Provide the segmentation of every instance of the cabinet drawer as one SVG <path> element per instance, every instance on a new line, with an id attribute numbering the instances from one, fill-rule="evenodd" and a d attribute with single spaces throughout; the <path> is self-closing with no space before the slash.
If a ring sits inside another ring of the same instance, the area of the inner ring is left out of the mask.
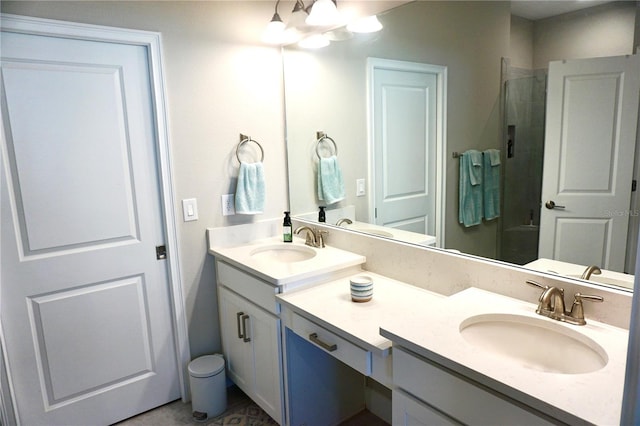
<path id="1" fill-rule="evenodd" d="M 238 294 L 249 300 L 267 311 L 275 314 L 279 314 L 279 306 L 276 302 L 275 296 L 278 291 L 277 287 L 271 285 L 261 280 L 222 261 L 217 261 L 216 265 L 218 285 L 223 285 Z"/>
<path id="2" fill-rule="evenodd" d="M 448 425 L 461 425 L 445 415 L 437 411 L 423 402 L 419 401 L 400 390 L 394 389 L 392 392 L 392 424 L 398 426 L 418 426 L 439 425 L 443 426 Z"/>
<path id="3" fill-rule="evenodd" d="M 452 374 L 427 360 L 412 354 L 394 345 L 393 350 L 393 378 L 395 386 L 403 389 L 414 396 L 463 423 L 470 424 L 512 424 L 545 425 L 553 424 L 526 409 L 507 397 L 492 393 L 457 375 Z"/>
<path id="4" fill-rule="evenodd" d="M 327 352 L 331 355 L 363 374 L 367 376 L 371 375 L 371 352 L 365 350 L 361 348 L 320 326 L 293 312 L 291 316 L 290 328 L 295 333 L 301 337 Z"/>

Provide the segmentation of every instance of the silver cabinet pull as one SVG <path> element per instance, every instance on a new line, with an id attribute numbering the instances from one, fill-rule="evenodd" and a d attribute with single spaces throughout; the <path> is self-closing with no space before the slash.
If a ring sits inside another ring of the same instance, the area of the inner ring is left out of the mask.
<path id="1" fill-rule="evenodd" d="M 329 344 L 323 341 L 318 337 L 317 333 L 310 333 L 309 338 L 312 342 L 316 344 L 322 348 L 330 352 L 337 350 L 337 345 L 335 344 Z"/>
<path id="2" fill-rule="evenodd" d="M 246 320 L 250 319 L 249 318 L 249 315 L 244 314 L 243 316 L 242 314 L 242 325 L 244 336 L 243 341 L 245 342 L 249 342 L 252 340 L 251 339 L 248 334 L 247 329 L 247 325 Z"/>
<path id="3" fill-rule="evenodd" d="M 565 209 L 565 206 L 556 205 L 556 203 L 552 200 L 550 200 L 545 203 L 545 207 L 548 209 Z"/>
<path id="4" fill-rule="evenodd" d="M 238 338 L 242 339 L 245 337 L 242 330 L 241 319 L 241 318 L 244 314 L 244 312 L 238 312 L 236 313 L 237 319 L 237 328 Z"/>

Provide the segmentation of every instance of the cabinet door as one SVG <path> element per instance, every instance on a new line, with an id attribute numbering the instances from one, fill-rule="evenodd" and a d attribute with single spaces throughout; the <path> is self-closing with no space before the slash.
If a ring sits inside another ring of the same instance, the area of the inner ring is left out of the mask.
<path id="1" fill-rule="evenodd" d="M 219 305 L 223 352 L 225 356 L 229 376 L 241 389 L 247 393 L 251 393 L 253 369 L 252 362 L 252 352 L 250 343 L 244 341 L 242 330 L 243 330 L 243 315 L 249 315 L 247 307 L 248 303 L 223 287 L 218 287 L 219 291 Z M 246 324 L 248 319 L 244 319 Z"/>
<path id="2" fill-rule="evenodd" d="M 247 325 L 249 336 L 252 345 L 254 378 L 253 388 L 255 401 L 277 422 L 282 423 L 282 393 L 281 354 L 280 319 L 263 311 L 263 310 L 251 304 L 248 310 L 250 316 Z"/>
<path id="3" fill-rule="evenodd" d="M 461 425 L 452 419 L 440 413 L 431 407 L 412 398 L 401 391 L 394 389 L 392 393 L 392 407 L 393 425 L 402 426 L 452 425 Z"/>

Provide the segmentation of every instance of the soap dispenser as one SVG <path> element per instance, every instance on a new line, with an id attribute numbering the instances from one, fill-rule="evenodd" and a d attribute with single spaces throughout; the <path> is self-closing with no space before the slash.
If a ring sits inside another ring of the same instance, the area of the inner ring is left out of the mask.
<path id="1" fill-rule="evenodd" d="M 292 242 L 292 225 L 290 216 L 290 212 L 286 211 L 284 213 L 285 215 L 283 223 L 283 241 L 286 242 Z"/>
<path id="2" fill-rule="evenodd" d="M 323 223 L 326 222 L 326 217 L 325 210 L 323 210 L 327 207 L 323 206 L 320 206 L 319 209 L 318 221 Z"/>

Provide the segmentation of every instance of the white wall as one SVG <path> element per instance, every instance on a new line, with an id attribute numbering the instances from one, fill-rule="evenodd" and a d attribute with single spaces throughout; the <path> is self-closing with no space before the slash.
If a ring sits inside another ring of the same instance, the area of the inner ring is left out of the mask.
<path id="1" fill-rule="evenodd" d="M 261 1 L 162 2 L 90 1 L 64 2 L 2 1 L 1 12 L 88 23 L 162 32 L 174 179 L 178 208 L 182 198 L 198 198 L 199 221 L 178 224 L 180 254 L 192 356 L 220 351 L 220 346 L 214 264 L 212 257 L 207 255 L 205 228 L 241 223 L 280 215 L 288 207 L 280 51 L 276 48 L 259 46 L 259 34 L 273 14 L 273 3 Z M 234 191 L 238 165 L 234 151 L 241 132 L 258 140 L 264 146 L 267 194 L 265 213 L 257 217 L 222 216 L 220 196 Z M 181 219 L 183 212 L 177 211 L 176 216 Z"/>

